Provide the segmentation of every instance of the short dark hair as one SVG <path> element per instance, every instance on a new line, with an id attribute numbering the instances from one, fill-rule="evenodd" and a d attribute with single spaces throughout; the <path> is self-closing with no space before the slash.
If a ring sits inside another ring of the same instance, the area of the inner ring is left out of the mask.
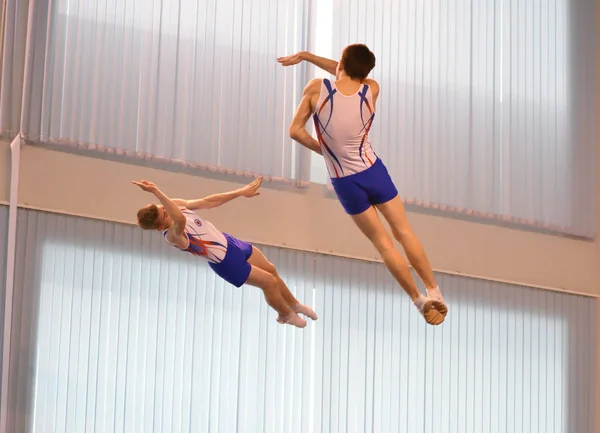
<path id="1" fill-rule="evenodd" d="M 350 78 L 364 80 L 375 66 L 376 60 L 375 56 L 365 44 L 353 44 L 347 46 L 344 50 L 340 61 L 341 67 Z"/>
<path id="2" fill-rule="evenodd" d="M 153 204 L 149 204 L 138 211 L 137 216 L 138 226 L 145 230 L 149 230 L 156 229 L 157 225 L 156 221 L 159 213 L 157 205 Z"/>

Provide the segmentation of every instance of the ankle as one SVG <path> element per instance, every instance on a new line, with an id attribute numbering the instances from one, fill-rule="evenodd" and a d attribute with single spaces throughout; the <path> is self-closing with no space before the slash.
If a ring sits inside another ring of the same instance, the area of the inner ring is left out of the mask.
<path id="1" fill-rule="evenodd" d="M 413 304 L 420 310 L 427 300 L 427 297 L 424 295 L 420 293 L 419 293 L 417 297 L 413 299 L 412 300 Z"/>
<path id="2" fill-rule="evenodd" d="M 445 303 L 445 301 L 441 291 L 440 291 L 439 287 L 436 287 L 431 289 L 427 289 L 427 296 L 435 300 L 440 302 Z"/>
<path id="3" fill-rule="evenodd" d="M 280 316 L 288 318 L 296 316 L 298 316 L 298 314 L 294 309 L 290 308 L 287 312 L 284 313 L 280 312 Z"/>
<path id="4" fill-rule="evenodd" d="M 278 309 L 276 309 L 276 310 L 281 317 L 287 317 L 291 315 L 291 314 L 295 314 L 294 310 L 290 307 L 287 305 L 285 305 Z"/>
<path id="5" fill-rule="evenodd" d="M 419 290 L 415 288 L 415 290 L 408 293 L 411 300 L 414 304 L 419 298 L 424 297 L 425 297 Z"/>

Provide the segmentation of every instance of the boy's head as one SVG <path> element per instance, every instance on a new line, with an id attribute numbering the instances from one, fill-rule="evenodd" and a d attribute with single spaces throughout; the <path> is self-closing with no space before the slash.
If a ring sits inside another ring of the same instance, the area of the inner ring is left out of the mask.
<path id="1" fill-rule="evenodd" d="M 338 64 L 338 71 L 342 70 L 348 76 L 353 79 L 363 80 L 366 79 L 371 71 L 375 66 L 376 61 L 375 56 L 365 44 L 352 44 L 344 48 L 341 58 Z"/>
<path id="2" fill-rule="evenodd" d="M 174 223 L 162 205 L 149 204 L 139 210 L 137 214 L 137 222 L 138 226 L 145 230 L 155 230 L 162 231 L 169 227 Z"/>

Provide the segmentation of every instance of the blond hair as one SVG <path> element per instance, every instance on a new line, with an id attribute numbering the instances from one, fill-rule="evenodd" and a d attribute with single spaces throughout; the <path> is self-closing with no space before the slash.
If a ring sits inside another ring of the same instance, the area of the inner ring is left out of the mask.
<path id="1" fill-rule="evenodd" d="M 159 213 L 158 206 L 154 204 L 150 204 L 138 210 L 137 217 L 137 222 L 139 227 L 146 230 L 152 230 L 157 228 L 157 220 Z"/>

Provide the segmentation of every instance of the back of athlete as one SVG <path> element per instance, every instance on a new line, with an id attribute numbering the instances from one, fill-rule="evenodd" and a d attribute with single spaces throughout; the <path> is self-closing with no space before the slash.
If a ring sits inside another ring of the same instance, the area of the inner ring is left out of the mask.
<path id="1" fill-rule="evenodd" d="M 311 150 L 323 155 L 336 194 L 345 211 L 378 251 L 388 269 L 411 299 L 428 323 L 438 325 L 444 321 L 448 310 L 423 247 L 409 225 L 402 201 L 386 167 L 373 150 L 368 134 L 373 124 L 379 84 L 367 77 L 375 65 L 375 55 L 364 44 L 352 44 L 344 49 L 339 62 L 303 52 L 277 60 L 286 67 L 306 60 L 336 76 L 336 80 L 314 79 L 307 84 L 289 129 L 291 138 Z M 390 225 L 393 235 L 402 246 L 411 264 L 424 282 L 427 292 L 426 296 L 419 291 L 406 262 L 393 243 L 376 211 L 380 211 Z M 308 132 L 305 126 L 311 115 L 315 124 L 317 141 Z"/>

